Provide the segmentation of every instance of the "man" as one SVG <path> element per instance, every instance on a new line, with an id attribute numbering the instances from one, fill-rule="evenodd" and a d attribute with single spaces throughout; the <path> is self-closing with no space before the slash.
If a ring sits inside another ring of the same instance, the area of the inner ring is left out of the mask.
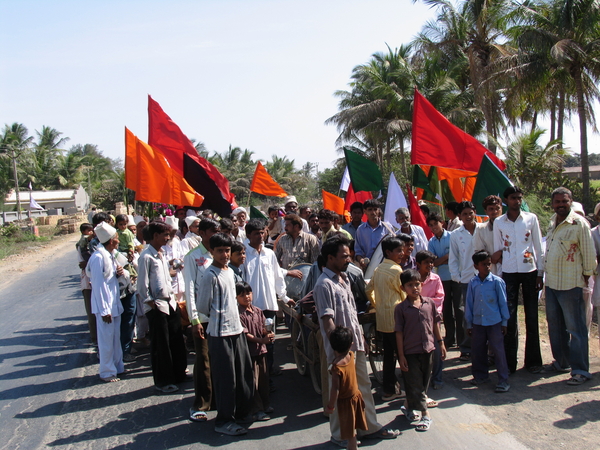
<path id="1" fill-rule="evenodd" d="M 207 421 L 206 411 L 210 410 L 212 399 L 212 384 L 210 374 L 210 369 L 208 349 L 208 343 L 205 333 L 209 321 L 207 317 L 198 313 L 197 304 L 200 283 L 205 271 L 212 263 L 213 259 L 210 244 L 210 237 L 219 232 L 219 222 L 213 219 L 204 218 L 199 222 L 198 232 L 202 242 L 195 248 L 186 254 L 184 258 L 184 274 L 186 298 L 186 307 L 189 320 L 192 326 L 192 334 L 195 352 L 194 371 L 194 388 L 195 396 L 193 404 L 189 411 L 189 417 L 191 421 Z"/>
<path id="2" fill-rule="evenodd" d="M 93 205 L 91 205 L 91 209 L 89 213 L 88 214 L 88 223 L 92 223 L 94 215 L 97 213 L 97 208 Z"/>
<path id="3" fill-rule="evenodd" d="M 427 223 L 434 236 L 428 242 L 428 251 L 435 255 L 434 265 L 436 272 L 442 281 L 444 292 L 444 301 L 442 307 L 443 321 L 446 334 L 444 338 L 445 347 L 448 349 L 461 341 L 456 340 L 457 331 L 462 329 L 462 323 L 459 318 L 461 313 L 460 310 L 460 297 L 453 297 L 454 287 L 448 263 L 450 247 L 450 233 L 443 228 L 443 218 L 438 214 L 430 214 L 427 219 Z M 459 335 L 460 340 L 465 336 Z"/>
<path id="4" fill-rule="evenodd" d="M 309 234 L 311 234 L 316 237 L 319 243 L 319 247 L 321 244 L 321 239 L 322 235 L 321 230 L 319 224 L 318 214 L 314 213 L 312 213 L 309 217 L 308 222 L 309 220 L 309 225 L 310 229 Z"/>
<path id="5" fill-rule="evenodd" d="M 287 272 L 287 276 L 298 276 L 294 272 L 300 272 L 300 279 L 302 275 L 299 270 L 288 270 L 291 265 L 300 262 L 312 264 L 317 258 L 320 252 L 318 240 L 315 236 L 302 231 L 302 222 L 300 217 L 294 214 L 289 214 L 285 216 L 285 235 L 280 238 L 275 249 L 275 254 L 280 267 Z"/>
<path id="6" fill-rule="evenodd" d="M 492 261 L 491 272 L 495 275 L 502 276 L 502 270 L 501 259 L 502 251 L 495 251 L 494 238 L 494 223 L 496 219 L 502 215 L 502 200 L 497 195 L 491 195 L 483 199 L 482 205 L 488 218 L 488 222 L 479 227 L 474 235 L 473 248 L 474 252 L 481 251 L 485 251 L 492 256 Z"/>
<path id="7" fill-rule="evenodd" d="M 254 305 L 262 310 L 266 318 L 274 319 L 278 310 L 277 297 L 281 298 L 286 303 L 294 305 L 293 300 L 289 299 L 287 295 L 283 273 L 279 266 L 274 252 L 264 246 L 265 229 L 263 221 L 259 219 L 251 219 L 246 225 L 245 229 L 248 240 L 246 244 L 246 260 L 243 266 L 244 279 L 252 288 Z M 273 370 L 273 343 L 267 345 L 268 354 L 267 361 L 272 375 L 280 375 L 280 370 Z"/>
<path id="8" fill-rule="evenodd" d="M 199 222 L 200 224 L 200 218 L 194 215 L 195 216 L 189 216 L 185 218 L 185 222 L 188 228 L 188 231 L 185 235 L 180 245 L 182 254 L 187 254 L 191 250 L 195 248 L 200 244 L 200 238 L 198 232 Z"/>
<path id="9" fill-rule="evenodd" d="M 355 239 L 355 260 L 364 271 L 367 267 L 371 257 L 382 238 L 389 234 L 396 235 L 390 225 L 380 220 L 380 203 L 375 199 L 368 199 L 363 205 L 365 214 L 367 215 L 367 221 L 357 228 Z"/>
<path id="10" fill-rule="evenodd" d="M 362 218 L 364 214 L 363 205 L 361 202 L 354 202 L 350 207 L 350 211 L 351 221 L 348 223 L 342 226 L 342 229 L 349 233 L 351 235 L 352 239 L 356 239 L 356 232 L 359 226 L 363 223 Z"/>
<path id="11" fill-rule="evenodd" d="M 519 296 L 519 287 L 522 288 L 526 330 L 525 355 L 524 366 L 530 373 L 539 373 L 543 370 L 539 336 L 538 313 L 538 293 L 543 285 L 543 272 L 540 267 L 540 261 L 542 257 L 542 238 L 538 219 L 535 214 L 520 210 L 524 196 L 522 190 L 516 186 L 510 186 L 503 192 L 504 200 L 507 207 L 507 213 L 496 219 L 493 225 L 494 251 L 499 253 L 492 256 L 492 263 L 502 261 L 502 277 L 506 283 L 507 297 L 510 316 L 504 343 L 508 366 L 511 373 L 517 371 L 518 349 L 518 322 L 517 315 Z M 479 228 L 478 233 L 483 229 Z"/>
<path id="12" fill-rule="evenodd" d="M 414 241 L 414 247 L 411 256 L 415 257 L 417 252 L 428 249 L 428 240 L 422 227 L 410 223 L 411 217 L 410 211 L 404 207 L 400 207 L 395 212 L 396 222 L 399 224 L 400 228 L 399 234 L 402 233 L 412 236 Z"/>
<path id="13" fill-rule="evenodd" d="M 473 253 L 473 236 L 478 225 L 475 221 L 475 205 L 470 202 L 464 201 L 459 204 L 458 209 L 463 225 L 450 234 L 449 267 L 452 279 L 455 283 L 453 286 L 453 295 L 459 299 L 459 310 L 456 316 L 456 330 L 457 343 L 460 349 L 460 361 L 470 361 L 470 350 L 471 344 L 469 336 L 465 333 L 464 310 L 467 289 L 470 281 L 475 274 L 472 258 Z"/>
<path id="14" fill-rule="evenodd" d="M 180 389 L 175 385 L 184 381 L 186 374 L 187 359 L 183 335 L 180 310 L 177 304 L 171 285 L 171 275 L 167 259 L 162 252 L 162 248 L 168 241 L 170 237 L 170 227 L 163 222 L 153 221 L 148 226 L 147 235 L 150 239 L 146 248 L 141 254 L 138 263 L 138 279 L 137 283 L 138 293 L 144 306 L 144 312 L 148 319 L 150 329 L 151 351 L 151 363 L 155 389 L 164 393 L 171 393 Z"/>
<path id="15" fill-rule="evenodd" d="M 589 364 L 588 332 L 586 323 L 585 306 L 583 296 L 583 288 L 588 286 L 589 278 L 594 272 L 596 266 L 595 249 L 589 225 L 585 219 L 572 211 L 572 192 L 562 186 L 554 190 L 551 196 L 551 205 L 555 212 L 551 218 L 546 243 L 546 251 L 542 266 L 546 275 L 546 311 L 550 341 L 554 362 L 549 366 L 544 367 L 544 370 L 571 371 L 571 378 L 567 381 L 567 385 L 579 385 L 590 379 Z"/>
<path id="16" fill-rule="evenodd" d="M 292 195 L 284 198 L 284 209 L 286 214 L 298 214 L 298 203 L 295 196 Z M 307 222 L 304 218 L 302 219 L 303 225 L 302 230 L 308 233 L 310 230 Z"/>
<path id="17" fill-rule="evenodd" d="M 355 354 L 355 362 L 357 382 L 365 403 L 365 412 L 368 428 L 365 432 L 359 430 L 358 435 L 364 438 L 370 437 L 387 439 L 396 438 L 400 433 L 396 430 L 386 430 L 377 421 L 375 406 L 366 364 L 365 342 L 362 329 L 359 323 L 355 304 L 347 275 L 345 271 L 350 263 L 349 241 L 342 236 L 334 236 L 323 244 L 321 252 L 325 265 L 314 289 L 314 297 L 327 359 L 327 365 L 331 364 L 336 356 L 329 342 L 329 334 L 338 326 L 344 326 L 350 328 L 354 335 L 351 349 Z M 341 447 L 345 447 L 347 442 L 341 440 L 340 429 L 340 419 L 336 408 L 330 418 L 331 441 Z"/>
<path id="18" fill-rule="evenodd" d="M 444 208 L 445 214 L 448 219 L 446 229 L 451 232 L 459 228 L 462 224 L 462 223 L 459 217 L 459 203 L 454 201 L 446 204 Z"/>
<path id="19" fill-rule="evenodd" d="M 232 215 L 231 216 L 235 226 L 232 232 L 232 237 L 237 241 L 243 244 L 246 238 L 245 226 L 247 222 L 247 213 L 246 209 L 242 207 L 238 207 L 232 211 Z"/>
<path id="20" fill-rule="evenodd" d="M 99 242 L 95 251 L 89 259 L 86 269 L 86 273 L 90 279 L 92 287 L 91 298 L 92 313 L 96 315 L 96 323 L 98 346 L 98 354 L 100 362 L 99 370 L 101 379 L 106 382 L 116 382 L 120 380 L 117 375 L 124 372 L 123 356 L 120 335 L 121 316 L 123 309 L 120 299 L 118 277 L 124 276 L 125 270 L 117 264 L 113 254 L 119 244 L 117 230 L 104 221 L 93 229 Z"/>
<path id="21" fill-rule="evenodd" d="M 322 234 L 322 244 L 326 241 L 331 234 L 341 232 L 347 239 L 352 239 L 351 235 L 347 231 L 343 230 L 337 230 L 334 225 L 334 212 L 326 209 L 321 209 L 318 214 L 319 226 L 321 230 Z"/>
<path id="22" fill-rule="evenodd" d="M 301 206 L 299 212 L 299 216 L 306 221 L 308 221 L 308 219 L 312 213 L 312 209 L 308 206 Z"/>

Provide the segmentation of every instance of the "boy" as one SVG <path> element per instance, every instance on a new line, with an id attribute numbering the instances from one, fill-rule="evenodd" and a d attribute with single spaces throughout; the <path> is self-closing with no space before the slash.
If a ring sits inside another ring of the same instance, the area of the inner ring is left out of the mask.
<path id="1" fill-rule="evenodd" d="M 396 236 L 404 243 L 404 251 L 399 264 L 400 264 L 403 270 L 410 269 L 416 269 L 416 263 L 415 259 L 412 255 L 415 245 L 413 236 L 404 233 L 400 233 Z"/>
<path id="2" fill-rule="evenodd" d="M 267 226 L 268 240 L 269 243 L 272 243 L 276 241 L 280 234 L 284 232 L 283 212 L 276 206 L 268 206 L 268 216 L 269 218 Z"/>
<path id="3" fill-rule="evenodd" d="M 244 263 L 246 259 L 246 250 L 244 245 L 240 242 L 234 241 L 231 248 L 231 255 L 229 264 L 229 268 L 233 271 L 235 282 L 238 283 L 243 281 L 243 272 L 241 267 Z"/>
<path id="4" fill-rule="evenodd" d="M 84 300 L 84 304 L 88 321 L 88 326 L 90 334 L 90 338 L 93 345 L 97 346 L 97 340 L 96 319 L 91 309 L 91 286 L 89 278 L 86 273 L 85 269 L 87 262 L 84 258 L 83 254 L 88 250 L 89 241 L 94 237 L 93 226 L 89 223 L 82 223 L 80 226 L 81 237 L 76 246 L 76 250 L 78 254 L 79 266 L 81 270 L 80 279 L 81 277 L 81 289 Z"/>
<path id="5" fill-rule="evenodd" d="M 381 333 L 383 341 L 383 389 L 382 400 L 389 401 L 401 397 L 401 392 L 396 387 L 397 381 L 395 373 L 396 363 L 396 340 L 394 329 L 393 312 L 397 304 L 404 300 L 405 294 L 401 287 L 400 278 L 402 271 L 400 261 L 404 254 L 405 243 L 397 237 L 386 236 L 381 243 L 385 259 L 376 269 L 367 287 L 366 292 L 369 299 L 376 312 L 376 329 Z"/>
<path id="6" fill-rule="evenodd" d="M 422 285 L 422 296 L 432 298 L 436 306 L 437 313 L 441 315 L 443 311 L 444 293 L 442 282 L 439 276 L 432 272 L 434 265 L 435 255 L 428 251 L 419 251 L 416 256 L 416 261 L 417 269 L 421 275 Z M 439 389 L 443 387 L 442 375 L 443 363 L 439 344 L 436 342 L 433 359 L 432 378 L 432 384 L 434 389 Z M 437 406 L 437 402 L 428 398 L 428 408 Z"/>
<path id="7" fill-rule="evenodd" d="M 406 400 L 401 409 L 410 422 L 417 420 L 414 410 L 421 411 L 420 421 L 416 425 L 416 431 L 426 431 L 430 428 L 432 421 L 428 410 L 426 393 L 430 382 L 435 341 L 440 345 L 441 356 L 442 360 L 446 358 L 446 349 L 442 340 L 439 325 L 441 318 L 437 312 L 435 302 L 430 298 L 421 296 L 422 283 L 420 274 L 416 270 L 408 269 L 401 274 L 402 289 L 406 292 L 406 299 L 396 306 L 394 314 L 398 354 L 401 369 L 404 373 Z"/>
<path id="8" fill-rule="evenodd" d="M 127 215 L 120 214 L 116 216 L 116 223 L 117 231 L 119 238 L 119 246 L 118 250 L 127 256 L 129 262 L 133 261 L 134 243 L 135 236 L 128 228 L 128 223 L 129 221 Z"/>
<path id="9" fill-rule="evenodd" d="M 246 337 L 253 366 L 254 382 L 253 420 L 258 421 L 265 421 L 270 420 L 269 413 L 273 412 L 273 408 L 269 405 L 269 375 L 266 358 L 267 351 L 266 344 L 272 343 L 275 336 L 273 332 L 266 329 L 265 317 L 261 309 L 252 304 L 252 289 L 249 284 L 242 281 L 236 284 L 236 293 L 241 323 Z"/>
<path id="10" fill-rule="evenodd" d="M 208 326 L 205 331 L 208 336 L 208 345 L 211 358 L 210 365 L 213 382 L 213 392 L 216 398 L 217 412 L 215 423 L 215 432 L 234 436 L 246 434 L 248 430 L 235 422 L 244 419 L 249 413 L 252 407 L 253 387 L 252 365 L 246 339 L 243 335 L 243 330 L 237 306 L 235 284 L 232 270 L 228 266 L 232 242 L 231 238 L 221 232 L 210 236 L 209 242 L 213 253 L 213 263 L 207 268 L 200 282 L 197 292 L 197 302 L 198 312 L 209 318 Z"/>
<path id="11" fill-rule="evenodd" d="M 510 388 L 508 381 L 509 372 L 504 347 L 504 335 L 506 335 L 509 312 L 507 302 L 505 281 L 491 273 L 491 258 L 488 252 L 478 251 L 471 257 L 478 274 L 469 283 L 466 296 L 465 317 L 468 335 L 472 337 L 472 369 L 473 379 L 470 384 L 477 385 L 489 381 L 487 358 L 488 343 L 495 356 L 495 363 L 498 376 L 498 383 L 494 392 L 501 393 L 507 392 Z"/>

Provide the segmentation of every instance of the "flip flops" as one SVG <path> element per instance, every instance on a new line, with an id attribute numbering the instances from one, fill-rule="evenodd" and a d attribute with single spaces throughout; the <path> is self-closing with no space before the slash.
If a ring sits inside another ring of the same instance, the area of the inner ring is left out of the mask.
<path id="1" fill-rule="evenodd" d="M 179 389 L 176 385 L 170 384 L 162 387 L 156 386 L 155 387 L 156 390 L 161 392 L 164 393 L 172 393 L 178 391 Z"/>
<path id="2" fill-rule="evenodd" d="M 405 417 L 410 421 L 408 422 L 415 422 L 419 418 L 417 414 L 413 413 L 415 412 L 411 410 L 408 410 L 405 406 L 401 406 L 400 408 Z"/>
<path id="3" fill-rule="evenodd" d="M 580 374 L 575 374 L 568 380 L 567 381 L 567 385 L 573 386 L 577 386 L 582 384 L 587 381 L 586 377 Z"/>
<path id="4" fill-rule="evenodd" d="M 219 427 L 215 427 L 215 431 L 218 433 L 224 434 L 232 436 L 237 436 L 245 434 L 249 431 L 248 430 L 234 422 L 229 422 L 224 425 Z"/>
<path id="5" fill-rule="evenodd" d="M 428 431 L 432 423 L 432 419 L 429 417 L 423 417 L 416 425 L 416 431 L 425 432 L 423 431 Z"/>
<path id="6" fill-rule="evenodd" d="M 203 422 L 207 421 L 207 416 L 206 412 L 202 411 L 196 411 L 191 408 L 189 410 L 189 419 L 190 421 L 199 422 Z"/>

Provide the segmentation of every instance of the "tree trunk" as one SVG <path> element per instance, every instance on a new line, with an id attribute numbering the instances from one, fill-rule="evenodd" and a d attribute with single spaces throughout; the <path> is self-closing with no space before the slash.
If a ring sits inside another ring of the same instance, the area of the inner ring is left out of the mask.
<path id="1" fill-rule="evenodd" d="M 557 137 L 562 143 L 563 139 L 563 130 L 565 114 L 565 92 L 564 88 L 561 88 L 559 95 L 558 115 L 557 126 Z"/>
<path id="2" fill-rule="evenodd" d="M 17 217 L 20 222 L 21 219 L 21 206 L 19 188 L 18 182 L 17 165 L 17 156 L 15 151 L 13 149 L 12 156 L 13 164 L 14 178 L 15 190 L 17 209 Z"/>
<path id="3" fill-rule="evenodd" d="M 538 112 L 536 111 L 535 110 L 532 118 L 531 127 L 531 133 L 533 133 L 535 131 L 537 123 L 537 118 Z"/>
<path id="4" fill-rule="evenodd" d="M 579 70 L 574 74 L 577 96 L 577 103 L 579 119 L 580 137 L 580 143 L 583 191 L 583 197 L 582 202 L 585 209 L 590 210 L 593 206 L 591 203 L 590 188 L 589 165 L 587 142 L 587 121 L 586 117 L 584 93 L 582 75 L 580 70 Z"/>
<path id="5" fill-rule="evenodd" d="M 408 180 L 408 174 L 406 164 L 405 156 L 404 139 L 400 139 L 400 145 L 401 159 L 403 171 L 406 180 Z"/>
<path id="6" fill-rule="evenodd" d="M 555 140 L 556 132 L 556 104 L 554 99 L 552 99 L 550 111 L 550 141 L 554 141 Z"/>

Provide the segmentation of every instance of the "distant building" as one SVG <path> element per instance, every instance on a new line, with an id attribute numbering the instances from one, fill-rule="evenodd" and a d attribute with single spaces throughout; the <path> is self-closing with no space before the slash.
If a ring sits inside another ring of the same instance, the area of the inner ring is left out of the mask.
<path id="1" fill-rule="evenodd" d="M 61 210 L 63 214 L 73 214 L 79 212 L 84 212 L 89 209 L 90 201 L 89 196 L 81 185 L 75 189 L 38 191 L 32 191 L 32 195 L 35 201 L 46 210 Z M 16 205 L 16 195 L 13 189 L 7 195 L 4 201 L 5 210 L 13 209 Z M 20 201 L 22 210 L 28 210 L 30 199 L 30 192 L 28 190 L 19 192 Z"/>
<path id="2" fill-rule="evenodd" d="M 575 179 L 581 179 L 582 173 L 582 167 L 566 167 L 563 169 L 563 173 L 570 178 Z M 589 166 L 590 179 L 600 179 L 600 165 Z"/>

